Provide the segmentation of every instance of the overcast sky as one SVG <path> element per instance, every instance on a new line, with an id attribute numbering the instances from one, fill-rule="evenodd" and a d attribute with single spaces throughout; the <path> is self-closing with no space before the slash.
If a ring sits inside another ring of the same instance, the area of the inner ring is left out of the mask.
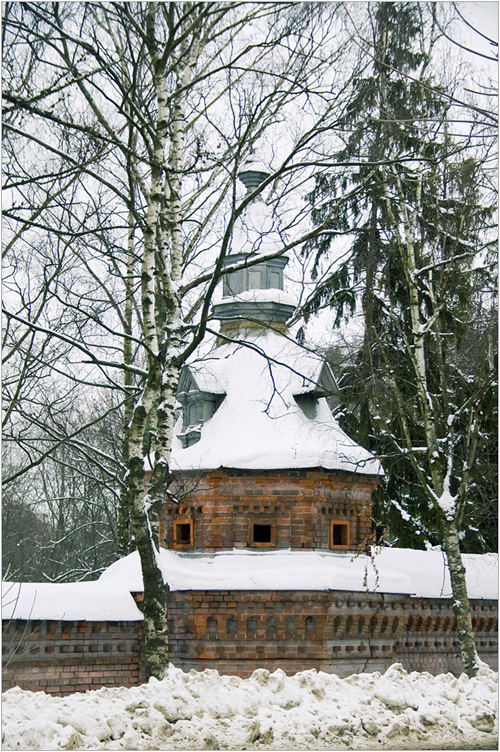
<path id="1" fill-rule="evenodd" d="M 498 41 L 498 15 L 499 3 L 491 1 L 483 2 L 459 2 L 458 7 L 465 18 L 476 28 L 491 39 Z M 475 44 L 475 48 L 484 53 L 494 51 L 494 48 L 478 34 L 471 33 L 471 38 Z"/>

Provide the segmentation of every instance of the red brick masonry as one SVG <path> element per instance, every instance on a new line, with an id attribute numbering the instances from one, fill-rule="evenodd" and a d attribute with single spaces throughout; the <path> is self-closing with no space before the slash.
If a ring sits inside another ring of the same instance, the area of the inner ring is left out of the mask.
<path id="1" fill-rule="evenodd" d="M 345 676 L 355 672 L 383 670 L 394 662 L 401 662 L 407 670 L 424 670 L 434 674 L 451 671 L 460 674 L 461 666 L 456 626 L 449 600 L 417 598 L 376 593 L 333 591 L 174 591 L 170 596 L 171 661 L 183 670 L 213 668 L 220 672 L 249 676 L 255 668 L 282 669 L 288 673 L 313 668 Z M 12 621 L 4 625 L 4 660 L 3 689 L 18 685 L 26 689 L 43 690 L 60 695 L 106 686 L 132 686 L 145 680 L 142 659 L 142 634 L 140 622 L 40 622 Z M 497 605 L 496 601 L 474 600 L 471 604 L 479 654 L 492 668 L 497 668 Z"/>
<path id="2" fill-rule="evenodd" d="M 174 522 L 193 522 L 193 549 L 204 553 L 251 547 L 251 525 L 256 524 L 273 524 L 276 549 L 290 548 L 296 550 L 330 548 L 330 520 L 349 522 L 350 534 L 347 550 L 357 551 L 364 550 L 371 541 L 371 496 L 379 477 L 317 468 L 296 470 L 223 470 L 200 473 L 177 473 L 175 484 L 169 487 L 179 503 L 166 502 L 160 524 L 160 545 L 167 548 L 187 548 L 175 544 Z"/>

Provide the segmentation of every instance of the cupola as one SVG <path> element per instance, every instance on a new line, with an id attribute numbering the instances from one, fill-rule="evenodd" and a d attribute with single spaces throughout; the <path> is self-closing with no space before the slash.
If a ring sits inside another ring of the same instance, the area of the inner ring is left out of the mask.
<path id="1" fill-rule="evenodd" d="M 239 179 L 247 188 L 247 194 L 251 193 L 272 174 L 267 166 L 257 158 L 253 148 L 238 174 Z M 262 200 L 261 196 L 259 195 L 256 200 Z"/>
<path id="2" fill-rule="evenodd" d="M 223 281 L 223 301 L 213 306 L 213 316 L 221 321 L 221 333 L 233 336 L 263 326 L 285 331 L 287 321 L 295 311 L 296 301 L 293 296 L 283 291 L 283 271 L 288 261 L 288 257 L 279 254 L 283 244 L 277 223 L 260 194 L 251 200 L 235 223 L 230 253 L 224 261 L 225 268 L 238 265 L 242 267 L 226 274 Z M 247 189 L 247 195 L 251 193 L 273 173 L 252 151 L 237 175 Z M 261 256 L 266 258 L 259 262 Z"/>

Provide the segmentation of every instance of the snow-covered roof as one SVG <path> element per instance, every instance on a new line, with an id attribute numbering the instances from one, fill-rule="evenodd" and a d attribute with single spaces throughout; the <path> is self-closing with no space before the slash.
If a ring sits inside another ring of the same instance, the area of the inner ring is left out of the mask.
<path id="1" fill-rule="evenodd" d="M 405 594 L 423 597 L 451 598 L 451 586 L 443 552 L 435 550 L 425 551 L 391 548 L 374 548 L 372 556 L 323 551 L 257 551 L 235 550 L 208 555 L 195 555 L 160 549 L 164 579 L 172 590 L 336 590 L 361 592 L 368 591 Z M 498 556 L 494 554 L 479 555 L 463 554 L 468 590 L 470 598 L 498 598 Z M 132 591 L 142 591 L 142 580 L 137 552 L 133 553 L 110 566 L 101 576 L 100 581 L 126 582 Z"/>
<path id="2" fill-rule="evenodd" d="M 373 556 L 323 551 L 289 551 L 257 552 L 236 550 L 209 555 L 195 555 L 160 549 L 160 561 L 164 578 L 172 591 L 193 590 L 334 590 L 360 592 L 368 591 L 438 598 L 451 598 L 451 586 L 442 551 L 418 551 L 407 549 L 384 548 L 373 550 Z M 98 621 L 141 620 L 142 615 L 130 593 L 143 591 L 139 554 L 135 552 L 111 565 L 97 581 L 65 584 L 39 583 L 3 583 L 3 618 Z M 469 597 L 479 599 L 498 599 L 498 556 L 494 554 L 481 555 L 463 554 Z"/>
<path id="3" fill-rule="evenodd" d="M 254 200 L 249 203 L 235 222 L 230 243 L 230 254 L 239 254 L 268 253 L 281 250 L 284 245 L 278 227 L 277 221 L 273 219 L 270 208 L 261 200 Z"/>
<path id="4" fill-rule="evenodd" d="M 127 579 L 119 581 L 104 578 L 96 581 L 69 583 L 28 583 L 2 582 L 2 618 L 7 619 L 85 621 L 141 621 L 143 617 L 132 596 Z"/>
<path id="5" fill-rule="evenodd" d="M 245 338 L 245 342 L 234 342 L 217 347 L 201 361 L 191 363 L 189 367 L 200 390 L 227 394 L 213 416 L 202 425 L 200 441 L 184 449 L 179 439 L 174 437 L 172 453 L 172 470 L 216 469 L 220 467 L 247 469 L 264 469 L 320 467 L 374 475 L 382 473 L 380 464 L 372 455 L 349 438 L 342 430 L 333 416 L 325 398 L 318 399 L 315 418 L 307 417 L 293 396 L 313 391 L 320 378 L 324 360 L 282 335 L 268 331 Z M 180 433 L 182 427 L 178 423 L 175 434 Z"/>

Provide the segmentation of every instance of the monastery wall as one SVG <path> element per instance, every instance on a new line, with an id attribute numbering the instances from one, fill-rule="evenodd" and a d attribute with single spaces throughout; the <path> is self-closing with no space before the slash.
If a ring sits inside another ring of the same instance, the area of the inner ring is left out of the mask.
<path id="1" fill-rule="evenodd" d="M 211 591 L 171 591 L 169 613 L 171 661 L 183 670 L 213 668 L 220 672 L 247 677 L 257 668 L 282 669 L 289 674 L 313 668 L 344 677 L 355 672 L 383 671 L 395 662 L 401 662 L 407 671 L 418 670 L 436 674 L 450 671 L 459 674 L 462 670 L 456 626 L 450 600 L 422 598 L 376 593 L 335 591 Z M 42 690 L 59 695 L 107 686 L 132 686 L 145 680 L 142 658 L 142 628 L 140 622 L 53 622 L 12 620 L 4 625 L 4 690 L 15 685 L 34 691 Z M 490 600 L 473 600 L 471 606 L 479 654 L 492 668 L 497 669 L 497 603 Z"/>
<path id="2" fill-rule="evenodd" d="M 338 471 L 317 469 L 264 471 L 228 470 L 199 473 L 176 474 L 176 484 L 169 486 L 178 503 L 167 501 L 160 522 L 160 545 L 166 548 L 185 549 L 192 548 L 205 553 L 238 548 L 270 546 L 275 549 L 341 549 L 353 551 L 364 550 L 371 542 L 371 495 L 378 482 L 378 477 Z M 254 525 L 271 526 L 272 543 L 255 541 L 253 535 Z M 332 521 L 344 525 L 347 541 L 332 545 Z M 192 539 L 188 545 L 180 540 L 175 528 L 179 525 L 192 524 Z"/>
<path id="3" fill-rule="evenodd" d="M 142 661 L 142 622 L 111 622 L 12 620 L 4 622 L 2 640 L 2 691 L 17 685 L 32 691 L 45 691 L 59 696 L 106 686 L 132 686 L 145 682 L 146 676 Z"/>

